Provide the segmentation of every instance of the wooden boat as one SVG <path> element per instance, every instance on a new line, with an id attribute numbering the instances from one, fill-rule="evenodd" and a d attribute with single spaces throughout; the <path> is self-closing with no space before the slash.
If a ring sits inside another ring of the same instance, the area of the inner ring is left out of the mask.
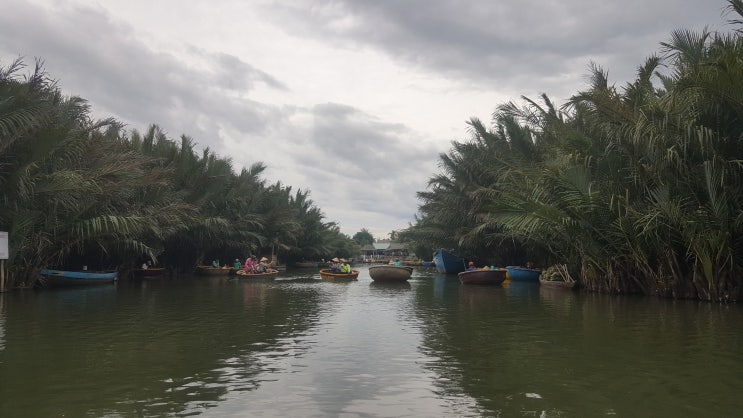
<path id="1" fill-rule="evenodd" d="M 279 272 L 278 270 L 270 269 L 263 273 L 250 273 L 242 269 L 237 270 L 236 274 L 239 278 L 246 279 L 275 279 Z"/>
<path id="2" fill-rule="evenodd" d="M 410 278 L 414 267 L 404 266 L 376 265 L 377 266 L 369 266 L 369 273 L 372 279 L 376 281 L 405 281 Z"/>
<path id="3" fill-rule="evenodd" d="M 525 267 L 515 266 L 507 266 L 508 276 L 511 281 L 517 282 L 525 282 L 538 283 L 541 274 L 541 270 L 537 269 L 533 269 Z"/>
<path id="4" fill-rule="evenodd" d="M 573 281 L 555 280 L 546 280 L 540 279 L 539 281 L 541 286 L 552 288 L 573 289 L 576 287 L 577 282 Z"/>
<path id="5" fill-rule="evenodd" d="M 433 260 L 439 273 L 455 274 L 465 270 L 465 265 L 463 259 L 448 251 L 443 249 L 438 249 L 433 255 Z"/>
<path id="6" fill-rule="evenodd" d="M 462 284 L 479 284 L 500 285 L 506 280 L 507 269 L 478 269 L 474 270 L 468 270 L 457 274 Z"/>
<path id="7" fill-rule="evenodd" d="M 195 271 L 197 275 L 206 276 L 228 276 L 232 269 L 229 267 L 214 267 L 202 265 L 198 265 Z"/>
<path id="8" fill-rule="evenodd" d="M 350 281 L 358 280 L 357 279 L 360 272 L 359 270 L 354 270 L 350 273 L 333 273 L 326 269 L 322 269 L 319 271 L 322 279 L 327 280 Z"/>
<path id="9" fill-rule="evenodd" d="M 317 264 L 319 263 L 312 261 L 308 262 L 296 262 L 294 263 L 294 267 L 299 268 L 315 268 L 319 265 Z"/>
<path id="10" fill-rule="evenodd" d="M 77 271 L 69 271 L 49 269 L 41 269 L 40 274 L 46 278 L 46 283 L 52 285 L 80 285 L 103 284 L 109 284 L 115 282 L 119 276 L 116 271 L 111 272 Z"/>
<path id="11" fill-rule="evenodd" d="M 167 269 L 163 268 L 157 268 L 151 267 L 146 269 L 132 269 L 131 272 L 132 278 L 139 279 L 148 279 L 163 277 Z"/>

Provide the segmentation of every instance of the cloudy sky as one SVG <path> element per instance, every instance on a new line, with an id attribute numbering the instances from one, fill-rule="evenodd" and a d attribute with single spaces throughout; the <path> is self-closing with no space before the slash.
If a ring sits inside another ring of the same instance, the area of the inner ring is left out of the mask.
<path id="1" fill-rule="evenodd" d="M 265 0 L 4 0 L 0 17 L 0 67 L 22 56 L 30 67 L 38 56 L 66 94 L 87 98 L 97 118 L 112 116 L 141 132 L 155 122 L 172 138 L 190 135 L 199 146 L 232 158 L 236 170 L 261 160 L 269 167 L 264 178 L 307 191 L 317 206 L 349 236 L 366 227 L 377 239 L 412 222 L 418 206 L 416 191 L 424 190 L 429 177 L 438 171 L 438 154 L 449 150 L 451 141 L 468 139 L 466 121 L 474 116 L 488 122 L 495 107 L 504 102 L 546 93 L 558 104 L 585 86 L 588 64 L 594 62 L 605 68 L 617 87 L 632 79 L 635 70 L 677 28 L 728 30 L 723 14 L 725 0 L 634 0 L 612 1 L 578 0 Z"/>

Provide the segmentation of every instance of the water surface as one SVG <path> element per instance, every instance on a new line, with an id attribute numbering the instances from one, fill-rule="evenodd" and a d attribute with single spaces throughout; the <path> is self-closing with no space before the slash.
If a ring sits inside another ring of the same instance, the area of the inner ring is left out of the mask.
<path id="1" fill-rule="evenodd" d="M 265 417 L 389 417 L 534 416 L 539 417 L 636 416 L 661 417 L 738 415 L 743 378 L 741 323 L 743 316 L 740 306 L 575 293 L 515 283 L 502 287 L 464 286 L 454 277 L 417 268 L 408 284 L 374 284 L 364 267 L 357 283 L 323 282 L 314 270 L 289 271 L 271 283 L 225 278 L 185 277 L 138 282 L 125 281 L 109 286 L 0 294 L 0 417 L 142 417 L 146 416 Z"/>

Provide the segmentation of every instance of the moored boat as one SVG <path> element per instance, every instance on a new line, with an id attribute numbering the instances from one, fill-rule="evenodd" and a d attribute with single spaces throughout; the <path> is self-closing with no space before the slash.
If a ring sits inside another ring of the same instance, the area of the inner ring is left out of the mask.
<path id="1" fill-rule="evenodd" d="M 263 273 L 250 273 L 246 271 L 241 269 L 242 270 L 237 270 L 236 274 L 239 278 L 248 279 L 272 279 L 276 278 L 279 272 L 278 270 L 270 269 Z"/>
<path id="2" fill-rule="evenodd" d="M 433 256 L 433 260 L 438 271 L 442 273 L 452 274 L 461 272 L 465 270 L 464 260 L 456 255 L 444 249 L 438 249 Z"/>
<path id="3" fill-rule="evenodd" d="M 516 282 L 518 281 L 523 282 L 527 282 L 538 283 L 541 274 L 541 270 L 524 267 L 516 266 L 507 266 L 508 278 L 512 281 Z"/>
<path id="4" fill-rule="evenodd" d="M 321 269 L 319 272 L 322 279 L 329 280 L 348 281 L 352 281 L 357 280 L 358 276 L 360 272 L 359 270 L 352 270 L 351 273 L 333 273 L 329 270 L 325 269 Z"/>
<path id="5" fill-rule="evenodd" d="M 52 285 L 80 285 L 103 284 L 109 284 L 115 282 L 119 276 L 116 271 L 97 272 L 93 271 L 71 271 L 48 269 L 40 269 L 40 274 L 46 278 L 46 283 Z"/>
<path id="6" fill-rule="evenodd" d="M 369 274 L 374 281 L 405 281 L 410 278 L 414 267 L 403 266 L 377 265 L 377 266 L 369 266 Z"/>
<path id="7" fill-rule="evenodd" d="M 148 279 L 157 278 L 161 277 L 165 275 L 166 269 L 164 268 L 159 268 L 152 267 L 145 269 L 132 269 L 131 274 L 132 278 L 137 279 Z"/>
<path id="8" fill-rule="evenodd" d="M 206 276 L 228 276 L 231 270 L 235 271 L 229 267 L 215 267 L 202 265 L 198 265 L 195 271 L 197 275 Z"/>
<path id="9" fill-rule="evenodd" d="M 462 284 L 481 284 L 500 285 L 506 280 L 507 269 L 477 269 L 475 270 L 469 270 L 458 273 L 458 276 Z"/>

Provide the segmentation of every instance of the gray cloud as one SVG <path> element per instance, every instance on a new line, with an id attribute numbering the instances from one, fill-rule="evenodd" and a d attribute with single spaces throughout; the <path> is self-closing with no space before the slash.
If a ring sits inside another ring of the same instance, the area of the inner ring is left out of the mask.
<path id="1" fill-rule="evenodd" d="M 528 91 L 515 91 L 516 95 L 529 94 L 533 91 L 553 93 L 561 97 L 574 93 L 590 61 L 595 61 L 609 70 L 620 84 L 634 77 L 634 70 L 648 56 L 657 51 L 659 42 L 667 39 L 671 30 L 690 24 L 699 31 L 705 25 L 720 25 L 723 2 L 701 2 L 697 0 L 630 0 L 619 2 L 596 2 L 591 0 L 553 1 L 536 0 L 463 2 L 455 0 L 380 1 L 344 0 L 318 3 L 312 0 L 301 0 L 279 8 L 271 6 L 271 16 L 292 21 L 282 26 L 290 32 L 353 48 L 372 46 L 404 62 L 457 78 L 479 83 L 483 89 L 512 89 L 505 86 L 528 86 Z"/>

